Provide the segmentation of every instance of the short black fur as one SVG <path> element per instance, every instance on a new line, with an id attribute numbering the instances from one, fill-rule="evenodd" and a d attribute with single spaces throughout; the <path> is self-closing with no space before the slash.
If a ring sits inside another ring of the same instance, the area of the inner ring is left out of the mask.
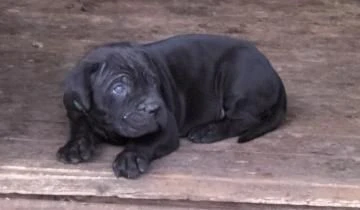
<path id="1" fill-rule="evenodd" d="M 181 35 L 147 44 L 124 42 L 107 44 L 96 48 L 87 53 L 69 74 L 65 81 L 64 103 L 70 123 L 70 133 L 68 142 L 57 152 L 58 159 L 66 163 L 76 163 L 89 160 L 93 157 L 97 143 L 108 142 L 125 145 L 125 149 L 114 159 L 113 168 L 115 175 L 130 178 L 135 178 L 147 171 L 151 162 L 176 150 L 179 146 L 179 137 L 187 137 L 191 141 L 197 143 L 210 143 L 238 135 L 238 142 L 246 142 L 273 130 L 281 124 L 286 114 L 286 93 L 283 83 L 266 57 L 252 44 L 245 41 L 218 35 Z"/>

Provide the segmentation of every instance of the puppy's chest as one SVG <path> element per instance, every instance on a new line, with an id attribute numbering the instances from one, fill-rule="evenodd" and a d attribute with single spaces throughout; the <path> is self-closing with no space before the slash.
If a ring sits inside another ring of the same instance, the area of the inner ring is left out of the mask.
<path id="1" fill-rule="evenodd" d="M 104 121 L 107 121 L 100 116 L 94 115 L 90 115 L 87 117 L 87 121 L 91 130 L 96 136 L 101 137 L 102 140 L 109 141 L 112 143 L 116 143 L 118 139 L 122 139 L 121 138 L 117 133 L 115 133 L 111 127 L 111 126 Z"/>
<path id="2" fill-rule="evenodd" d="M 118 135 L 117 133 L 106 127 L 101 125 L 96 125 L 98 126 L 94 126 L 91 128 L 93 133 L 97 136 L 100 137 L 101 140 L 108 143 L 117 144 L 122 144 L 124 143 L 126 139 L 123 137 Z"/>

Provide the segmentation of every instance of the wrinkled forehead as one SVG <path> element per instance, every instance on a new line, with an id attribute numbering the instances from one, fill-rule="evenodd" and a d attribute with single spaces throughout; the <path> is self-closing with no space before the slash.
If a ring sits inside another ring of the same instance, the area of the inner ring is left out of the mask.
<path id="1" fill-rule="evenodd" d="M 134 93 L 139 92 L 146 92 L 154 87 L 155 83 L 155 79 L 156 75 L 151 71 L 150 66 L 146 62 L 141 59 L 134 60 L 134 57 L 132 57 L 127 60 L 121 55 L 115 55 L 117 54 L 109 56 L 103 61 L 98 70 L 94 72 L 91 76 L 91 83 L 93 90 L 93 95 L 95 104 L 100 104 L 107 100 L 112 88 L 119 82 L 123 81 L 122 77 L 126 77 L 127 81 L 125 85 L 129 86 L 128 90 L 130 90 L 128 97 L 131 97 Z"/>
<path id="2" fill-rule="evenodd" d="M 143 53 L 134 51 L 129 51 L 131 52 L 124 51 L 126 52 L 119 53 L 119 52 L 108 54 L 104 60 L 106 64 L 106 68 L 104 70 L 111 74 L 115 74 L 122 73 L 129 74 L 134 77 L 136 78 L 142 76 L 154 76 L 152 71 L 151 70 L 151 66 L 149 62 L 145 57 Z"/>
<path id="3" fill-rule="evenodd" d="M 132 84 L 140 83 L 144 83 L 145 86 L 148 77 L 152 77 L 155 76 L 150 73 L 152 72 L 146 71 L 149 69 L 144 65 L 140 64 L 131 62 L 119 62 L 119 60 L 114 61 L 113 59 L 106 60 L 100 65 L 101 67 L 91 75 L 91 82 L 93 87 L 99 88 L 101 87 L 106 88 L 114 83 L 119 82 L 123 76 Z"/>

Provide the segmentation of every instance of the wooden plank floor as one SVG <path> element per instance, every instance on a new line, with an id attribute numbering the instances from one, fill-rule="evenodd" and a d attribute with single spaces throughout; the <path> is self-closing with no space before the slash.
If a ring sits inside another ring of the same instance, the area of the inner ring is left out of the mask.
<path id="1" fill-rule="evenodd" d="M 85 200 L 76 201 L 72 200 L 55 200 L 14 198 L 16 199 L 9 198 L 0 199 L 0 204 L 3 209 L 7 209 L 26 210 L 30 209 L 43 210 L 61 210 L 65 209 L 88 210 L 96 210 L 100 209 L 105 210 L 173 210 L 217 210 L 221 209 L 232 210 L 283 210 L 300 210 L 309 209 L 310 207 L 302 206 L 278 205 L 255 204 L 233 203 L 220 203 L 222 204 L 211 202 L 200 202 L 191 203 L 193 202 L 163 201 L 165 200 L 157 201 L 149 201 L 129 200 L 124 200 L 112 202 L 103 202 L 103 200 L 95 202 L 91 198 L 91 201 Z M 349 210 L 349 208 L 316 207 L 311 207 L 312 210 Z"/>
<path id="2" fill-rule="evenodd" d="M 56 205 L 58 209 L 86 209 L 79 204 L 56 200 L 62 197 L 87 198 L 91 209 L 98 209 L 99 203 L 117 203 L 125 209 L 139 209 L 134 205 L 123 200 L 166 201 L 167 205 L 191 202 L 192 205 L 173 209 L 206 209 L 210 206 L 222 205 L 224 209 L 239 209 L 241 205 L 250 204 L 243 209 L 297 209 L 297 205 L 328 207 L 360 207 L 360 85 L 360 41 L 360 3 L 355 0 L 309 0 L 295 1 L 269 0 L 249 1 L 245 0 L 227 1 L 201 0 L 197 1 L 165 0 L 147 1 L 143 0 L 103 1 L 87 0 L 79 1 L 69 0 L 57 1 L 35 0 L 1 0 L 0 5 L 0 182 L 1 207 L 23 209 L 30 204 L 46 210 Z M 233 139 L 209 145 L 196 145 L 184 140 L 178 151 L 154 163 L 149 173 L 137 180 L 116 179 L 111 172 L 111 162 L 121 148 L 104 145 L 94 162 L 76 165 L 65 165 L 55 160 L 55 151 L 66 141 L 66 121 L 61 100 L 61 82 L 68 68 L 92 45 L 117 40 L 133 40 L 150 41 L 176 34 L 189 32 L 226 34 L 230 36 L 247 38 L 255 42 L 270 59 L 284 81 L 289 95 L 289 114 L 285 125 L 276 131 L 247 144 L 239 144 Z M 255 204 L 274 204 L 281 205 L 276 207 L 256 206 Z M 107 204 L 107 209 L 114 209 L 113 204 Z M 210 202 L 208 206 L 199 205 L 202 202 Z"/>

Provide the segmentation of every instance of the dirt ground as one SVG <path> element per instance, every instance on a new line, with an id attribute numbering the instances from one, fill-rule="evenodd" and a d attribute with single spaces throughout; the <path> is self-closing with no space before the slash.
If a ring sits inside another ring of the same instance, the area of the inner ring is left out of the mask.
<path id="1" fill-rule="evenodd" d="M 8 181 L 6 177 L 18 174 L 34 173 L 28 167 L 34 167 L 51 177 L 54 170 L 64 166 L 54 162 L 52 155 L 65 140 L 66 132 L 66 121 L 62 104 L 62 81 L 66 73 L 83 52 L 95 45 L 107 42 L 128 40 L 146 42 L 184 33 L 203 33 L 224 34 L 253 41 L 269 58 L 285 83 L 289 98 L 289 115 L 284 126 L 260 140 L 235 149 L 232 142 L 200 147 L 184 143 L 184 149 L 164 162 L 160 161 L 153 173 L 166 178 L 170 174 L 190 174 L 194 177 L 208 176 L 218 180 L 220 190 L 211 192 L 198 188 L 204 195 L 195 195 L 196 190 L 183 194 L 176 194 L 168 185 L 156 192 L 134 194 L 141 199 L 170 199 L 177 198 L 193 200 L 199 199 L 226 202 L 243 202 L 256 201 L 285 204 L 344 206 L 360 206 L 360 188 L 348 186 L 358 186 L 360 174 L 360 88 L 358 84 L 360 80 L 360 0 L 295 0 L 291 1 L 277 0 L 155 0 L 151 1 L 143 0 L 67 0 L 59 1 L 37 0 L 1 0 L 0 5 L 0 136 L 0 183 L 7 187 L 0 187 L 0 194 L 12 193 L 57 194 L 68 192 L 86 193 L 94 189 L 84 184 L 81 192 L 71 187 L 73 182 L 63 183 L 55 176 L 42 184 L 43 188 L 31 185 L 32 178 L 16 178 L 16 182 L 27 183 L 22 186 Z M 131 196 L 137 184 L 124 186 L 122 191 L 115 188 L 114 180 L 110 180 L 106 171 L 103 182 L 106 187 L 90 195 Z M 234 186 L 245 184 L 238 177 L 249 179 L 247 183 L 269 180 L 267 189 L 260 188 L 232 195 L 231 185 L 223 188 L 219 180 L 234 180 Z M 89 170 L 109 169 L 102 161 L 110 162 L 113 156 L 109 155 L 100 158 L 101 165 L 74 166 L 73 170 L 85 167 Z M 226 148 L 230 152 L 223 157 L 219 154 L 201 163 L 201 153 L 208 153 Z M 224 159 L 236 157 L 249 161 L 249 165 L 223 164 L 219 155 Z M 312 185 L 304 192 L 298 192 L 302 186 L 293 183 L 324 183 L 322 190 Z M 223 167 L 223 172 L 207 171 L 206 167 L 214 165 Z M 186 164 L 180 162 L 172 168 L 173 162 L 185 155 L 189 158 Z M 49 186 L 52 182 L 60 183 L 62 192 Z M 189 164 L 203 165 L 198 171 L 190 169 Z M 199 154 L 200 160 L 189 160 Z M 283 182 L 284 189 L 274 183 Z M 334 183 L 340 185 L 339 189 L 334 190 Z M 232 171 L 231 167 L 239 167 L 238 171 Z M 41 157 L 42 162 L 35 159 Z"/>

